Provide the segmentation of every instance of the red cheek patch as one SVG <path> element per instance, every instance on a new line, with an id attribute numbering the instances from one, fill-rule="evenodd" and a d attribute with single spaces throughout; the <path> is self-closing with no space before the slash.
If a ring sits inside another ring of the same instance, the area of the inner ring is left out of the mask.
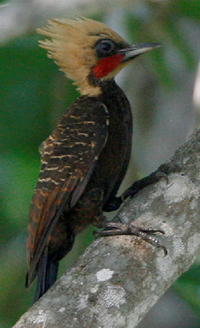
<path id="1" fill-rule="evenodd" d="M 118 54 L 111 56 L 102 58 L 98 63 L 93 69 L 93 71 L 95 78 L 101 78 L 107 75 L 111 72 L 120 64 L 124 57 L 124 55 L 122 54 Z"/>

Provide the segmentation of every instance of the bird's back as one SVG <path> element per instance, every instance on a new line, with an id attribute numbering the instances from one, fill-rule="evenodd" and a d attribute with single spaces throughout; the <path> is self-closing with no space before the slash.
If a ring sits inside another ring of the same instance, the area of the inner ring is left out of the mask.
<path id="1" fill-rule="evenodd" d="M 99 97 L 81 97 L 65 112 L 53 134 L 46 140 L 43 146 L 40 174 L 34 194 L 31 207 L 28 240 L 27 247 L 30 266 L 27 282 L 28 287 L 37 274 L 42 259 L 46 251 L 46 261 L 57 263 L 72 247 L 75 235 L 81 231 L 89 224 L 96 224 L 103 219 L 103 207 L 117 192 L 126 172 L 130 156 L 131 147 L 132 125 L 130 106 L 122 90 L 113 82 L 104 83 L 103 92 Z"/>

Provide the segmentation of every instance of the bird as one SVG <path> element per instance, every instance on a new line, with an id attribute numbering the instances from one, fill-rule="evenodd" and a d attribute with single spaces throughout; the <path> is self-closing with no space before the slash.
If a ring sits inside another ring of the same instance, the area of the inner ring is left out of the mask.
<path id="1" fill-rule="evenodd" d="M 103 23 L 88 18 L 64 19 L 50 19 L 45 27 L 38 29 L 38 32 L 48 38 L 39 42 L 40 46 L 47 50 L 48 54 L 55 62 L 68 78 L 74 81 L 80 92 L 80 96 L 62 115 L 55 130 L 42 144 L 40 148 L 41 156 L 41 167 L 31 204 L 27 243 L 27 253 L 29 268 L 26 278 L 26 287 L 28 288 L 37 276 L 37 283 L 34 302 L 44 295 L 57 279 L 59 261 L 72 249 L 76 235 L 90 224 L 101 229 L 100 235 L 129 234 L 141 235 L 143 239 L 148 240 L 148 231 L 107 221 L 104 212 L 118 209 L 124 199 L 135 192 L 132 185 L 121 197 L 117 196 L 118 190 L 125 176 L 131 155 L 133 125 L 131 107 L 126 96 L 115 81 L 116 74 L 134 59 L 142 54 L 159 47 L 159 43 L 144 43 L 130 44 L 114 31 Z M 141 183 L 141 188 L 156 179 L 151 177 L 149 182 Z"/>

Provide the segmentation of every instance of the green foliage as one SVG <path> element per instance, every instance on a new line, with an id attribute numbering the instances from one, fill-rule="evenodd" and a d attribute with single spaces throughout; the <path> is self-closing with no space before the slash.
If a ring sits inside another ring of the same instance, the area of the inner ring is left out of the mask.
<path id="1" fill-rule="evenodd" d="M 183 61 L 186 69 L 191 69 L 195 67 L 195 57 L 186 39 L 186 37 L 181 29 L 180 20 L 186 18 L 195 18 L 195 21 L 199 22 L 199 1 L 192 1 L 193 8 L 191 2 L 183 1 L 172 1 L 170 5 L 164 4 L 152 3 L 148 6 L 146 5 L 142 8 L 135 15 L 129 12 L 127 14 L 126 21 L 129 32 L 134 39 L 133 42 L 142 42 L 139 40 L 144 40 L 147 42 L 156 42 L 161 43 L 161 51 L 156 51 L 149 54 L 152 59 L 156 62 L 155 69 L 162 84 L 168 87 L 175 87 L 176 78 L 174 72 L 170 69 L 170 65 L 167 65 L 165 55 L 166 57 L 168 51 L 174 51 Z"/>
<path id="2" fill-rule="evenodd" d="M 38 47 L 38 37 L 34 35 L 20 38 L 0 48 L 0 79 L 1 83 L 0 94 L 0 196 L 1 203 L 0 210 L 1 225 L 0 234 L 0 261 L 1 265 L 0 286 L 0 327 L 9 328 L 31 304 L 33 296 L 33 289 L 28 293 L 24 287 L 24 281 L 27 268 L 25 250 L 26 234 L 28 219 L 29 205 L 39 170 L 40 156 L 38 150 L 39 145 L 52 131 L 62 112 L 76 99 L 78 94 L 71 82 L 66 79 L 53 62 L 46 57 L 46 52 Z M 194 55 L 179 25 L 180 20 L 185 19 L 188 23 L 200 24 L 200 2 L 192 0 L 188 1 L 176 0 L 163 5 L 158 3 L 142 3 L 142 8 L 136 13 L 127 12 L 125 23 L 130 35 L 134 42 L 146 41 L 163 43 L 162 51 L 152 52 L 149 57 L 152 63 L 153 71 L 164 85 L 170 88 L 176 88 L 176 77 L 166 60 L 166 53 L 171 49 L 175 52 L 186 69 L 194 69 Z M 200 312 L 200 302 L 198 292 L 200 284 L 199 278 L 200 268 L 197 264 L 176 283 L 176 287 L 185 298 Z M 90 231 L 85 238 L 79 238 L 79 249 L 83 249 L 92 238 Z M 71 259 L 78 252 L 76 247 Z"/>
<path id="3" fill-rule="evenodd" d="M 1 252 L 0 256 L 1 268 L 0 283 L 1 287 L 0 300 L 0 317 L 3 318 L 0 326 L 9 327 L 28 307 L 32 303 L 33 293 L 25 291 L 24 281 L 27 268 L 26 261 L 25 245 L 30 201 L 39 171 L 40 159 L 38 148 L 41 143 L 52 131 L 58 119 L 65 108 L 78 96 L 71 83 L 66 80 L 53 62 L 46 57 L 46 52 L 38 47 L 38 37 L 31 36 L 19 39 L 0 49 L 0 72 L 2 84 L 0 94 L 0 132 L 1 136 L 0 151 L 0 193 L 1 205 L 0 209 L 1 219 L 0 242 Z"/>
<path id="4" fill-rule="evenodd" d="M 195 261 L 197 262 L 186 272 L 179 278 L 177 282 L 175 282 L 174 287 L 185 300 L 199 313 L 200 309 L 200 299 L 199 295 L 200 279 L 200 265 L 199 261 Z"/>

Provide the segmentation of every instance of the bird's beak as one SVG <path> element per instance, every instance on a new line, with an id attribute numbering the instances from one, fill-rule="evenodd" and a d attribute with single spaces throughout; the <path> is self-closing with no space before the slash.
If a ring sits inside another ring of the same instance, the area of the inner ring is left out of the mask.
<path id="1" fill-rule="evenodd" d="M 137 43 L 139 44 L 134 44 L 128 48 L 122 49 L 119 52 L 119 53 L 124 55 L 125 56 L 123 60 L 122 59 L 122 63 L 126 62 L 144 53 L 152 50 L 161 46 L 159 43 Z"/>

